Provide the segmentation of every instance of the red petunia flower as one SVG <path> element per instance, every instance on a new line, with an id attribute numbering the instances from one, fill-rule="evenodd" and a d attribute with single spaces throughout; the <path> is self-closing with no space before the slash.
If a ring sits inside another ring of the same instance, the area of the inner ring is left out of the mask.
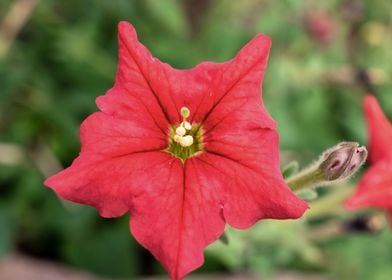
<path id="1" fill-rule="evenodd" d="M 368 129 L 370 136 L 370 155 L 371 167 L 364 175 L 359 184 L 354 194 L 345 202 L 345 207 L 349 209 L 355 209 L 371 207 L 385 209 L 392 218 L 392 126 L 382 111 L 375 97 L 371 96 L 366 96 L 364 100 L 364 108 Z"/>
<path id="2" fill-rule="evenodd" d="M 129 23 L 121 22 L 119 26 L 119 65 L 114 87 L 103 96 L 98 97 L 97 104 L 101 112 L 94 113 L 83 122 L 80 129 L 81 153 L 71 166 L 46 180 L 45 184 L 54 190 L 62 198 L 96 207 L 103 217 L 117 217 L 129 212 L 131 217 L 130 228 L 135 239 L 151 252 L 168 271 L 172 279 L 180 279 L 203 263 L 203 251 L 206 246 L 219 238 L 223 232 L 226 222 L 235 228 L 244 229 L 265 218 L 283 219 L 300 217 L 307 208 L 307 204 L 295 196 L 285 183 L 279 170 L 278 137 L 274 122 L 266 111 L 260 98 L 260 88 L 270 48 L 270 39 L 260 34 L 244 47 L 233 60 L 223 63 L 204 62 L 189 70 L 177 70 L 153 57 L 147 49 L 138 41 L 136 32 Z"/>

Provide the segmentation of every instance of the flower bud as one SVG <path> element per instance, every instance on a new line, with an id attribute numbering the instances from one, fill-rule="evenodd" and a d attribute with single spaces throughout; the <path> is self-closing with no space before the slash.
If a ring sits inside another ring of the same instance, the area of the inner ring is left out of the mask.
<path id="1" fill-rule="evenodd" d="M 365 161 L 367 157 L 367 149 L 363 146 L 359 146 L 359 144 L 354 142 L 342 142 L 324 152 L 321 157 L 319 168 L 323 173 L 327 181 L 332 181 L 342 179 L 349 177 L 355 173 Z"/>
<path id="2" fill-rule="evenodd" d="M 311 39 L 320 45 L 324 46 L 332 42 L 336 38 L 337 24 L 332 14 L 329 13 L 325 10 L 314 10 L 306 12 L 304 19 L 304 26 Z"/>
<path id="3" fill-rule="evenodd" d="M 321 156 L 320 160 L 314 164 L 300 172 L 288 178 L 286 182 L 293 191 L 301 191 L 316 187 L 330 184 L 349 177 L 355 173 L 365 161 L 367 157 L 367 152 L 366 148 L 362 146 L 360 147 L 358 143 L 352 142 L 342 142 L 325 151 Z"/>

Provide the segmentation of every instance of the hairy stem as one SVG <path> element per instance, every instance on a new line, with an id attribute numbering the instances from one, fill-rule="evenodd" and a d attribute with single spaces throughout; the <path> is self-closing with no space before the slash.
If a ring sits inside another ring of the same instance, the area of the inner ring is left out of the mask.
<path id="1" fill-rule="evenodd" d="M 303 171 L 289 178 L 288 178 L 286 182 L 293 191 L 298 191 L 310 188 L 316 186 L 325 181 L 325 177 L 322 171 L 316 167 L 314 168 L 310 168 Z"/>

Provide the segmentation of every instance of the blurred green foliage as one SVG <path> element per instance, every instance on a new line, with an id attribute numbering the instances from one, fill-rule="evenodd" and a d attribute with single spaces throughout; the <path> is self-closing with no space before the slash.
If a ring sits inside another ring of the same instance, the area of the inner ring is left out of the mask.
<path id="1" fill-rule="evenodd" d="M 112 86 L 115 75 L 117 59 L 117 23 L 121 20 L 128 20 L 136 27 L 141 41 L 160 59 L 178 68 L 189 68 L 204 60 L 223 61 L 232 58 L 239 48 L 257 33 L 264 33 L 272 37 L 273 45 L 263 87 L 263 99 L 270 113 L 277 120 L 281 139 L 282 164 L 294 159 L 302 163 L 309 162 L 325 149 L 343 140 L 367 143 L 361 105 L 363 95 L 371 89 L 377 96 L 386 113 L 392 118 L 392 51 L 392 5 L 390 0 L 300 1 L 294 0 L 190 1 L 170 0 L 65 1 L 41 0 L 33 11 L 32 16 L 12 43 L 8 53 L 0 58 L 0 256 L 17 250 L 42 258 L 49 258 L 103 275 L 128 277 L 162 271 L 160 267 L 129 235 L 127 217 L 115 220 L 106 220 L 99 217 L 95 210 L 59 201 L 53 192 L 43 187 L 43 178 L 56 171 L 57 166 L 68 166 L 79 152 L 78 127 L 86 116 L 97 110 L 93 100 Z M 266 221 L 246 232 L 228 230 L 229 246 L 224 246 L 218 242 L 208 250 L 205 267 L 200 272 L 208 270 L 254 271 L 272 277 L 277 269 L 291 269 L 320 272 L 338 279 L 392 279 L 392 273 L 392 234 L 386 230 L 378 235 L 352 232 L 321 238 L 308 237 L 320 225 L 331 220 L 328 215 L 327 219 L 290 222 Z M 0 18 L 5 18 L 11 6 L 17 1 L 5 0 L 0 2 Z M 340 215 L 345 219 L 352 219 L 353 213 Z"/>

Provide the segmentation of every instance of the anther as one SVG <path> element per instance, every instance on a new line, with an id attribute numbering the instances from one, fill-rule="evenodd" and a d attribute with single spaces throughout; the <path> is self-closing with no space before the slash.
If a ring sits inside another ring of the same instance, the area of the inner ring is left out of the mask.
<path id="1" fill-rule="evenodd" d="M 185 129 L 187 130 L 191 130 L 192 126 L 189 122 L 185 121 L 182 123 Z"/>
<path id="2" fill-rule="evenodd" d="M 173 139 L 176 143 L 180 143 L 182 138 L 182 136 L 175 134 L 177 135 L 174 135 Z"/>
<path id="3" fill-rule="evenodd" d="M 186 134 L 186 128 L 182 127 L 184 126 L 180 126 L 178 127 L 177 127 L 176 131 L 176 135 L 183 136 Z"/>
<path id="4" fill-rule="evenodd" d="M 191 135 L 187 135 L 183 137 L 181 137 L 180 142 L 179 142 L 182 147 L 188 147 L 192 145 L 193 143 L 193 137 Z"/>

